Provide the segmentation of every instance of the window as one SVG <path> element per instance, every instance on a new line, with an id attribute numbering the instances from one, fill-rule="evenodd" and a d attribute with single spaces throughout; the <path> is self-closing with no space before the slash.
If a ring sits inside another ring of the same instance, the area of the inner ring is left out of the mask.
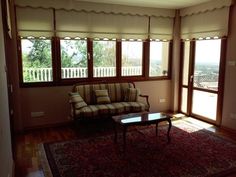
<path id="1" fill-rule="evenodd" d="M 169 57 L 169 42 L 153 41 L 151 41 L 150 44 L 150 59 L 149 72 L 149 76 L 152 77 L 162 76 L 166 76 L 168 75 Z"/>
<path id="2" fill-rule="evenodd" d="M 110 40 L 90 39 L 82 38 L 78 39 L 74 38 L 73 39 L 67 38 L 60 39 L 59 42 L 44 37 L 25 37 L 20 40 L 21 47 L 22 69 L 22 78 L 23 84 L 32 84 L 37 83 L 37 85 L 49 83 L 49 82 L 54 85 L 54 82 L 63 83 L 74 83 L 82 81 L 90 82 L 102 78 L 106 78 L 107 81 L 113 81 L 114 77 L 118 81 L 122 81 L 128 77 L 132 80 L 149 80 L 158 79 L 164 76 L 168 76 L 169 58 L 169 52 L 170 42 L 156 41 L 150 41 L 150 57 L 144 57 L 147 56 L 144 49 L 148 49 L 149 45 L 145 46 L 148 42 L 136 41 L 124 41 Z M 143 71 L 146 69 L 146 63 L 150 63 L 149 70 L 149 74 Z M 143 63 L 149 59 L 150 58 L 149 62 Z"/>
<path id="3" fill-rule="evenodd" d="M 169 49 L 172 45 L 171 42 L 165 42 L 172 39 L 173 33 L 173 22 L 174 18 L 170 17 L 162 18 L 150 16 L 144 16 L 141 14 L 128 14 L 104 13 L 101 11 L 87 11 L 72 9 L 42 8 L 38 7 L 32 8 L 18 2 L 15 6 L 15 18 L 16 20 L 15 31 L 19 38 L 18 45 L 20 60 L 19 66 L 21 86 L 25 87 L 32 86 L 42 86 L 71 85 L 80 82 L 97 82 L 104 81 L 111 82 L 138 81 L 151 80 L 168 79 L 169 70 Z M 150 43 L 150 38 L 155 39 L 160 39 L 161 41 L 155 40 Z"/>
<path id="4" fill-rule="evenodd" d="M 143 46 L 142 42 L 136 41 L 122 41 L 122 71 L 121 75 L 124 76 L 138 76 L 142 75 L 142 66 Z"/>
<path id="5" fill-rule="evenodd" d="M 23 78 L 23 82 L 27 83 L 28 82 L 47 82 L 52 81 L 52 61 L 51 44 L 51 40 L 45 39 L 35 39 L 31 38 L 33 39 L 21 39 L 22 60 Z"/>
<path id="6" fill-rule="evenodd" d="M 218 91 L 218 84 L 220 65 L 221 45 L 221 41 L 222 40 L 219 39 L 215 40 L 202 40 L 196 41 L 195 61 L 194 80 L 194 87 L 202 88 L 207 89 L 214 90 Z M 213 52 L 208 52 L 210 51 L 215 51 Z"/>
<path id="7" fill-rule="evenodd" d="M 61 52 L 61 75 L 63 79 L 72 78 L 87 78 L 88 76 L 88 71 L 87 52 L 87 41 L 85 40 L 60 40 Z"/>
<path id="8" fill-rule="evenodd" d="M 115 77 L 116 75 L 116 41 L 93 41 L 93 76 L 96 77 Z"/>

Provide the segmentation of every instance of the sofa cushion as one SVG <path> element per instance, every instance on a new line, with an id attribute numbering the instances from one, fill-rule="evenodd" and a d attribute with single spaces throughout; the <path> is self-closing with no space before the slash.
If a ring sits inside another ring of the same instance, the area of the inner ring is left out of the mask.
<path id="1" fill-rule="evenodd" d="M 138 99 L 139 93 L 140 95 L 140 90 L 136 88 L 127 88 L 125 92 L 125 94 L 124 101 L 131 102 L 136 102 Z"/>
<path id="2" fill-rule="evenodd" d="M 70 102 L 75 103 L 75 108 L 78 109 L 82 108 L 87 106 L 86 102 L 84 102 L 83 98 L 78 94 L 80 93 L 76 93 L 72 92 L 70 94 L 69 92 L 70 98 Z"/>
<path id="3" fill-rule="evenodd" d="M 97 104 L 107 104 L 111 103 L 111 101 L 108 94 L 108 90 L 95 90 L 94 93 L 95 93 L 96 101 Z"/>
<path id="4" fill-rule="evenodd" d="M 128 113 L 133 112 L 147 111 L 148 109 L 148 105 L 145 104 L 140 102 L 115 102 L 117 103 L 105 104 L 93 105 L 89 105 L 80 109 L 75 110 L 76 115 L 84 118 L 90 117 L 88 118 L 94 118 L 99 116 L 108 115 L 112 116 L 113 115 Z"/>
<path id="5" fill-rule="evenodd" d="M 148 109 L 148 105 L 140 102 L 127 102 L 130 106 L 130 111 L 133 112 L 138 112 L 147 111 Z"/>
<path id="6" fill-rule="evenodd" d="M 134 86 L 130 83 L 111 83 L 107 84 L 107 86 L 109 93 L 111 101 L 112 102 L 119 102 L 124 101 L 124 97 L 125 91 L 127 88 L 131 88 Z"/>

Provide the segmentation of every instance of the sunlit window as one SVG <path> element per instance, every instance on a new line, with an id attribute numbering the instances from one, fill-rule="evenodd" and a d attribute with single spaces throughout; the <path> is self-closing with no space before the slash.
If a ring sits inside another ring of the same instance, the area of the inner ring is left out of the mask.
<path id="1" fill-rule="evenodd" d="M 51 44 L 51 40 L 43 39 L 21 39 L 22 60 L 23 76 L 23 82 L 47 82 L 52 81 L 52 61 Z"/>
<path id="2" fill-rule="evenodd" d="M 93 73 L 94 77 L 112 77 L 116 76 L 116 41 L 93 41 Z"/>
<path id="3" fill-rule="evenodd" d="M 214 90 L 218 90 L 219 68 L 220 63 L 221 45 L 221 40 L 219 39 L 217 40 L 204 40 L 196 41 L 195 61 L 194 76 L 194 87 L 202 88 L 207 89 Z"/>
<path id="4" fill-rule="evenodd" d="M 150 58 L 149 75 L 150 77 L 165 76 L 169 75 L 168 74 L 169 56 L 169 42 L 153 41 L 151 41 L 150 44 Z"/>
<path id="5" fill-rule="evenodd" d="M 61 51 L 61 75 L 63 79 L 70 78 L 84 78 L 88 77 L 88 71 L 87 52 L 87 41 L 85 40 L 62 40 L 60 41 Z"/>
<path id="6" fill-rule="evenodd" d="M 142 75 L 142 62 L 143 46 L 142 42 L 136 41 L 122 41 L 122 74 L 120 75 L 125 76 L 138 76 Z"/>

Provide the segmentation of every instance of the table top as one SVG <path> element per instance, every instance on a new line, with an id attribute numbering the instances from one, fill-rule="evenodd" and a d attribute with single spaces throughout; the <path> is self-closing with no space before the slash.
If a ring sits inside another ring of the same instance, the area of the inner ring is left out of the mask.
<path id="1" fill-rule="evenodd" d="M 125 124 L 145 123 L 146 122 L 155 122 L 172 118 L 172 117 L 164 113 L 155 113 L 143 112 L 141 113 L 134 113 L 119 115 L 116 116 L 112 116 L 112 119 L 117 123 L 126 125 Z"/>

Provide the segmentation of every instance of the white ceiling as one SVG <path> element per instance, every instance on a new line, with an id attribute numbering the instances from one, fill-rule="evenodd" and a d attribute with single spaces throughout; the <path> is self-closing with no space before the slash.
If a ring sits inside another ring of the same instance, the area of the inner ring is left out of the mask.
<path id="1" fill-rule="evenodd" d="M 146 7 L 161 8 L 174 9 L 178 9 L 191 6 L 202 3 L 212 1 L 210 0 L 76 0 L 74 1 L 92 2 L 99 3 L 116 4 L 122 5 L 137 6 Z"/>

